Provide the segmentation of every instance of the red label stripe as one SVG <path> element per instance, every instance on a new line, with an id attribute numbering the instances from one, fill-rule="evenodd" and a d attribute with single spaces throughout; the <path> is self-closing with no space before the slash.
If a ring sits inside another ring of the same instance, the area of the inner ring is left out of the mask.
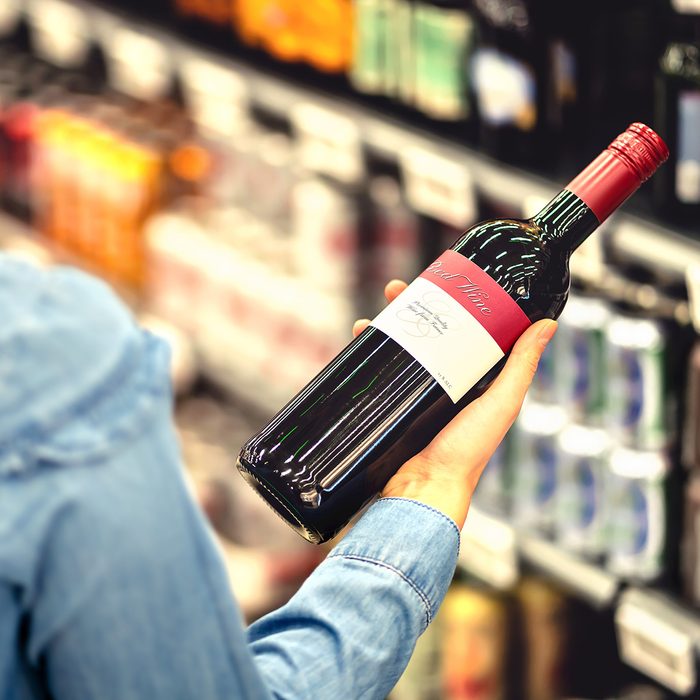
<path id="1" fill-rule="evenodd" d="M 498 284 L 495 280 L 470 260 L 455 251 L 447 250 L 419 276 L 431 282 L 447 293 L 475 318 L 505 353 L 510 350 L 518 338 L 531 324 L 530 320 L 511 297 Z"/>

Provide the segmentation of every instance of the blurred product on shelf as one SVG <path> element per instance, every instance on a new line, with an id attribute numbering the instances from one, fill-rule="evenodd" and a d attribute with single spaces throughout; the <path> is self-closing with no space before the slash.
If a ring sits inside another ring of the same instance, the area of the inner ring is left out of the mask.
<path id="1" fill-rule="evenodd" d="M 479 120 L 479 143 L 488 153 L 499 159 L 527 163 L 537 162 L 540 158 L 552 153 L 552 149 L 543 150 L 543 133 L 546 128 L 545 105 L 547 88 L 549 83 L 544 2 L 520 0 L 473 0 L 473 9 L 478 29 L 478 39 L 471 66 L 472 79 Z M 555 134 L 547 133 L 547 139 L 554 138 Z"/>
<path id="2" fill-rule="evenodd" d="M 674 558 L 671 550 L 673 545 L 669 535 L 669 517 L 670 491 L 673 487 L 673 466 L 665 452 L 641 452 L 617 447 L 610 456 L 606 488 L 610 518 L 608 527 L 606 561 L 609 570 L 628 580 L 645 581 L 656 581 L 666 573 L 669 562 Z"/>
<path id="3" fill-rule="evenodd" d="M 671 20 L 669 42 L 661 59 L 656 84 L 656 104 L 655 119 L 661 133 L 665 135 L 672 157 L 662 177 L 654 185 L 656 202 L 663 215 L 691 225 L 697 223 L 700 213 L 700 6 L 680 0 L 670 0 L 674 10 Z"/>
<path id="4" fill-rule="evenodd" d="M 557 494 L 555 508 L 555 539 L 565 550 L 577 553 L 599 562 L 606 546 L 608 520 L 611 516 L 606 498 L 606 474 L 610 440 L 605 430 L 569 424 L 560 434 L 558 444 L 560 453 Z"/>
<path id="5" fill-rule="evenodd" d="M 608 385 L 605 360 L 605 334 L 609 312 L 607 305 L 602 300 L 572 294 L 568 304 L 561 316 L 555 349 L 556 355 L 554 362 L 556 403 L 564 407 L 570 420 L 581 424 L 600 425 L 603 421 L 606 404 Z"/>
<path id="6" fill-rule="evenodd" d="M 386 281 L 394 279 L 414 279 L 422 268 L 422 243 L 419 217 L 410 208 L 405 201 L 399 182 L 393 177 L 384 175 L 374 177 L 369 183 L 369 200 L 371 216 L 370 231 L 371 238 L 363 261 L 370 289 L 367 294 L 369 307 L 372 312 L 378 312 L 386 303 L 383 292 Z"/>
<path id="7" fill-rule="evenodd" d="M 683 593 L 686 599 L 695 606 L 700 606 L 700 474 L 692 473 L 685 486 L 684 523 L 681 545 L 681 570 Z"/>
<path id="8" fill-rule="evenodd" d="M 353 7 L 351 0 L 316 0 L 312 2 L 296 3 L 291 0 L 234 0 L 232 4 L 233 21 L 237 32 L 242 41 L 249 46 L 264 49 L 274 57 L 285 62 L 305 62 L 323 72 L 332 73 L 345 73 L 349 69 L 352 51 Z"/>
<path id="9" fill-rule="evenodd" d="M 614 314 L 607 325 L 606 366 L 605 372 L 608 384 L 608 399 L 606 407 L 606 425 L 611 434 L 620 444 L 639 449 L 654 449 L 668 446 L 675 436 L 675 418 L 674 395 L 669 392 L 669 356 L 667 332 L 663 325 L 655 320 Z"/>
<path id="10" fill-rule="evenodd" d="M 140 30 L 161 42 L 173 85 L 157 95 L 131 94 L 115 69 L 103 28 L 64 43 L 47 29 L 41 0 L 0 2 L 0 207 L 35 231 L 24 237 L 0 228 L 0 247 L 44 265 L 56 260 L 82 265 L 126 292 L 142 323 L 171 344 L 177 421 L 193 490 L 218 536 L 248 620 L 285 601 L 323 556 L 285 525 L 243 481 L 230 460 L 245 442 L 347 343 L 355 316 L 373 316 L 384 307 L 383 286 L 389 278 L 413 279 L 476 219 L 519 218 L 523 210 L 509 186 L 531 176 L 478 156 L 478 151 L 550 176 L 548 184 L 533 178 L 533 192 L 553 188 L 612 133 L 655 112 L 655 126 L 670 146 L 671 159 L 656 177 L 652 203 L 662 225 L 659 251 L 665 256 L 669 222 L 697 241 L 700 216 L 700 2 L 696 0 L 626 0 L 565 3 L 554 0 L 207 0 L 101 1 L 129 28 L 131 15 L 149 19 Z M 525 551 L 535 541 L 567 562 L 613 579 L 617 594 L 637 585 L 685 600 L 689 620 L 700 608 L 700 347 L 687 324 L 631 292 L 642 283 L 685 303 L 686 290 L 650 252 L 642 270 L 608 248 L 600 253 L 605 265 L 596 282 L 579 275 L 556 336 L 543 357 L 522 415 L 488 464 L 474 497 L 474 508 L 509 531 L 517 585 L 504 593 L 457 577 L 436 620 L 425 633 L 390 700 L 555 700 L 565 697 L 628 700 L 665 700 L 672 697 L 622 666 L 617 654 L 611 608 L 596 612 L 531 570 L 557 577 L 555 556 L 543 565 Z M 678 660 L 667 649 L 649 632 L 650 655 L 671 666 Z M 495 181 L 482 188 L 476 163 L 493 165 Z M 463 148 L 466 165 L 449 158 L 451 146 Z M 492 554 L 501 542 L 484 541 L 483 550 Z M 202 388 L 197 371 L 217 386 Z M 643 191 L 638 211 L 651 211 Z"/>
<path id="11" fill-rule="evenodd" d="M 554 528 L 558 490 L 560 486 L 560 464 L 562 455 L 557 442 L 558 435 L 568 421 L 562 406 L 526 403 L 509 438 L 510 453 L 509 458 L 512 462 L 512 503 L 511 520 L 517 526 L 551 535 Z"/>
<path id="12" fill-rule="evenodd" d="M 513 700 L 520 696 L 522 648 L 519 616 L 513 597 L 506 593 L 498 592 L 478 584 L 455 581 L 446 596 L 439 614 L 440 621 L 441 681 L 443 700 Z"/>
<path id="13" fill-rule="evenodd" d="M 567 674 L 570 639 L 569 621 L 567 606 L 567 598 L 561 589 L 552 583 L 540 578 L 529 576 L 521 580 L 515 591 L 521 613 L 527 660 L 524 673 L 525 697 L 529 700 L 558 700 L 565 696 L 568 681 Z"/>

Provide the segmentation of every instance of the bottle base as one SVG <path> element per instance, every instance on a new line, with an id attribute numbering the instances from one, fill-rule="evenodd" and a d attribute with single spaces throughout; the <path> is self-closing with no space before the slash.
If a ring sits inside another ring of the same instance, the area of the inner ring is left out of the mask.
<path id="1" fill-rule="evenodd" d="M 305 539 L 314 544 L 320 544 L 330 538 L 323 536 L 320 532 L 305 526 L 295 509 L 275 490 L 273 486 L 263 481 L 250 470 L 243 459 L 239 457 L 236 466 L 244 479 L 263 499 L 273 511 Z"/>

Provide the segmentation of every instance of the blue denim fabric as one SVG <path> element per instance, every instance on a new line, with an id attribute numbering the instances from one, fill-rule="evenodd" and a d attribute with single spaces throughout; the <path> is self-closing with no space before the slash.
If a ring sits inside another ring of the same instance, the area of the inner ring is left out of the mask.
<path id="1" fill-rule="evenodd" d="M 42 271 L 0 255 L 0 700 L 24 700 L 49 697 L 59 700 L 139 700 L 297 698 L 322 699 L 384 698 L 402 672 L 417 639 L 438 609 L 455 567 L 460 534 L 452 521 L 422 504 L 402 499 L 385 499 L 375 503 L 289 603 L 245 630 L 213 536 L 187 489 L 172 420 L 167 351 L 159 341 L 139 328 L 106 286 L 81 273 L 65 269 Z"/>

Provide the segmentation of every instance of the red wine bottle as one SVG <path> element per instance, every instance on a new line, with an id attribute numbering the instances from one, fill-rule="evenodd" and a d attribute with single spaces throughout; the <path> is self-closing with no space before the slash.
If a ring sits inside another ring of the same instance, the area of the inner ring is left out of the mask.
<path id="1" fill-rule="evenodd" d="M 331 539 L 377 493 L 404 462 L 421 450 L 460 409 L 480 395 L 502 367 L 512 346 L 530 324 L 544 318 L 558 318 L 569 292 L 569 258 L 572 252 L 666 160 L 669 152 L 661 138 L 647 126 L 635 122 L 531 220 L 504 219 L 488 221 L 472 227 L 444 252 L 259 433 L 245 443 L 236 464 L 244 477 L 283 518 L 313 543 Z"/>

